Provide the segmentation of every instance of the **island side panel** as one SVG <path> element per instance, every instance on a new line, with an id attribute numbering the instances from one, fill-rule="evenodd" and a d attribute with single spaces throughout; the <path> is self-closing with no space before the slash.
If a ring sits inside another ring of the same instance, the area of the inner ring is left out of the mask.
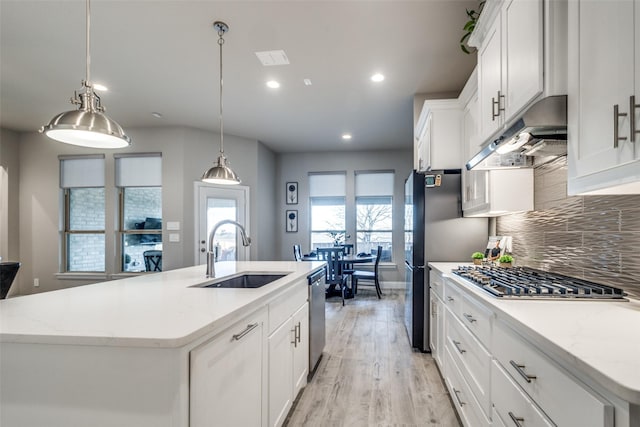
<path id="1" fill-rule="evenodd" d="M 0 348 L 0 425 L 13 426 L 45 426 L 52 427 L 84 426 L 100 427 L 104 426 L 169 427 L 188 427 L 188 353 L 180 349 L 139 348 L 5 343 Z"/>

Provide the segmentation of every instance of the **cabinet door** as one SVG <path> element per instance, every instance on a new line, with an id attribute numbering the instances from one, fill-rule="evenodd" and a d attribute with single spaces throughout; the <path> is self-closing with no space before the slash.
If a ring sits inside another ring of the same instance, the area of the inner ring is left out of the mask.
<path id="1" fill-rule="evenodd" d="M 431 154 L 432 132 L 432 113 L 429 113 L 427 117 L 424 131 L 418 143 L 418 149 L 417 147 L 418 155 L 418 171 L 423 172 L 428 171 L 431 165 Z"/>
<path id="2" fill-rule="evenodd" d="M 503 51 L 504 77 L 503 88 L 506 95 L 505 115 L 506 119 L 512 117 L 543 91 L 543 5 L 542 0 L 511 0 L 506 3 L 502 12 L 503 22 L 503 29 L 505 33 Z"/>
<path id="3" fill-rule="evenodd" d="M 263 330 L 264 317 L 250 318 L 245 322 L 240 322 L 230 329 L 198 347 L 190 352 L 190 427 L 209 426 L 217 420 L 223 420 L 226 426 L 258 426 L 262 424 L 262 394 L 263 372 L 262 368 Z"/>
<path id="4" fill-rule="evenodd" d="M 478 53 L 479 91 L 479 109 L 480 115 L 479 119 L 481 140 L 485 140 L 493 134 L 499 127 L 502 123 L 503 114 L 501 114 L 500 108 L 504 106 L 504 102 L 502 90 L 501 43 L 502 43 L 501 18 L 499 13 L 496 19 Z"/>
<path id="5" fill-rule="evenodd" d="M 269 426 L 278 426 L 282 425 L 287 414 L 292 405 L 292 356 L 293 354 L 292 349 L 295 336 L 295 332 L 292 319 L 286 321 L 269 336 L 268 341 L 268 354 L 269 360 L 268 364 L 269 386 L 269 413 L 268 418 L 269 422 Z"/>
<path id="6" fill-rule="evenodd" d="M 620 1 L 590 1 L 570 2 L 570 36 L 569 53 L 578 56 L 577 61 L 569 57 L 569 98 L 575 98 L 569 105 L 569 118 L 576 121 L 569 135 L 576 135 L 569 140 L 571 157 L 570 173 L 572 177 L 579 177 L 605 170 L 633 159 L 633 145 L 629 140 L 629 97 L 632 93 L 634 84 L 634 0 L 622 0 Z M 628 114 L 614 119 L 614 105 L 619 105 L 619 112 Z M 614 141 L 615 133 L 623 140 Z"/>
<path id="7" fill-rule="evenodd" d="M 295 399 L 300 390 L 306 385 L 309 371 L 309 305 L 306 303 L 292 316 L 295 342 L 293 346 L 293 399 Z"/>

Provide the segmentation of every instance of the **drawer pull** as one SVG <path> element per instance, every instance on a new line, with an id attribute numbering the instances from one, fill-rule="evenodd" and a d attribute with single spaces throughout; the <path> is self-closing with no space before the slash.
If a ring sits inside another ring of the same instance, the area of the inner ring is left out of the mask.
<path id="1" fill-rule="evenodd" d="M 459 396 L 460 390 L 455 390 L 457 389 L 453 388 L 454 394 L 456 398 L 456 399 L 460 406 L 464 406 L 466 403 L 462 401 L 461 400 Z"/>
<path id="2" fill-rule="evenodd" d="M 524 370 L 525 366 L 526 365 L 521 365 L 510 359 L 510 363 L 513 368 L 529 383 L 531 383 L 531 380 L 538 378 L 534 375 L 527 374 Z"/>
<path id="3" fill-rule="evenodd" d="M 627 137 L 619 137 L 619 118 L 622 117 L 626 117 L 628 113 L 620 113 L 619 110 L 619 105 L 615 103 L 614 108 L 614 148 L 617 148 L 620 140 L 625 141 L 627 140 Z"/>
<path id="4" fill-rule="evenodd" d="M 635 143 L 636 134 L 640 134 L 640 130 L 636 130 L 636 121 L 635 119 L 636 109 L 640 108 L 640 104 L 636 104 L 635 96 L 633 94 L 630 98 L 630 121 L 629 119 L 630 127 L 630 142 Z"/>
<path id="5" fill-rule="evenodd" d="M 241 332 L 237 334 L 234 334 L 232 337 L 233 340 L 239 340 L 241 339 L 258 326 L 258 323 L 253 323 L 255 324 L 250 324 Z"/>
<path id="6" fill-rule="evenodd" d="M 460 346 L 461 343 L 458 341 L 451 340 L 456 348 L 460 354 L 462 354 L 466 352 L 466 350 L 462 349 Z"/>
<path id="7" fill-rule="evenodd" d="M 524 422 L 524 418 L 520 417 L 518 417 L 511 412 L 508 413 L 508 414 L 516 426 L 520 427 L 524 426 L 520 423 Z"/>
<path id="8" fill-rule="evenodd" d="M 470 314 L 464 313 L 463 316 L 471 323 L 478 321 Z"/>

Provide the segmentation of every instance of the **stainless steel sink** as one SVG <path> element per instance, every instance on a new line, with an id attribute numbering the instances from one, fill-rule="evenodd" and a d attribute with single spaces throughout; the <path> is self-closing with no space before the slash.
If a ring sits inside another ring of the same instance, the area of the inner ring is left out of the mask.
<path id="1" fill-rule="evenodd" d="M 214 288 L 258 288 L 268 284 L 285 276 L 287 274 L 245 274 L 217 281 L 215 278 L 212 283 L 207 282 L 199 287 Z"/>

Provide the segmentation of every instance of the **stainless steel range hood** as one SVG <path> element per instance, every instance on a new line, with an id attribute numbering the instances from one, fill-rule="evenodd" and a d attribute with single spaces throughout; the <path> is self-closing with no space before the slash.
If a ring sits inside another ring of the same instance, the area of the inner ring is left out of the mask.
<path id="1" fill-rule="evenodd" d="M 523 113 L 512 125 L 493 136 L 481 150 L 467 162 L 466 166 L 468 170 L 474 169 L 488 169 L 526 167 L 534 166 L 533 156 L 545 156 L 554 158 L 566 154 L 567 116 L 567 95 L 558 95 L 544 98 L 536 102 Z"/>

